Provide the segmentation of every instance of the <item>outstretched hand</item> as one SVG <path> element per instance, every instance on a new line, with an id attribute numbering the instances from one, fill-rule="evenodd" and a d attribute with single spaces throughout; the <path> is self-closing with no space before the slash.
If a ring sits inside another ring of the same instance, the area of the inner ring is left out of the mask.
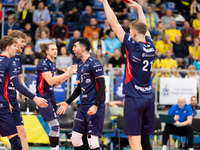
<path id="1" fill-rule="evenodd" d="M 64 114 L 65 114 L 66 111 L 68 107 L 68 104 L 65 102 L 60 102 L 62 103 L 59 103 L 56 105 L 61 107 L 55 112 L 59 115 Z"/>
<path id="2" fill-rule="evenodd" d="M 33 100 L 38 106 L 42 108 L 46 108 L 48 105 L 47 99 L 46 101 L 44 98 L 43 98 L 35 96 Z"/>
<path id="3" fill-rule="evenodd" d="M 77 73 L 77 65 L 73 65 L 69 67 L 68 66 L 66 73 L 70 74 L 71 75 L 75 73 Z"/>
<path id="4" fill-rule="evenodd" d="M 131 7 L 132 7 L 136 9 L 141 7 L 141 5 L 140 5 L 136 2 L 132 0 L 127 0 L 129 1 L 128 6 Z"/>

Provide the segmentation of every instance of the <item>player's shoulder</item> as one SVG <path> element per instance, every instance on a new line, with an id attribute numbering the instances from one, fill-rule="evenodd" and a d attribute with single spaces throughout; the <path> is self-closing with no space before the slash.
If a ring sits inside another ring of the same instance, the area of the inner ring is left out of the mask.
<path id="1" fill-rule="evenodd" d="M 45 57 L 43 58 L 39 61 L 37 66 L 47 65 L 48 61 L 49 60 Z"/>
<path id="2" fill-rule="evenodd" d="M 91 56 L 89 59 L 89 63 L 92 64 L 96 64 L 100 63 L 100 61 L 94 57 Z"/>

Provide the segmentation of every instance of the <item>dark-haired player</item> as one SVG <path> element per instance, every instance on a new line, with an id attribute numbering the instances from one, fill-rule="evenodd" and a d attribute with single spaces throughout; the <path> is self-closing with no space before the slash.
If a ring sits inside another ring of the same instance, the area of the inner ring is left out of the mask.
<path id="1" fill-rule="evenodd" d="M 64 102 L 59 103 L 62 106 L 58 109 L 57 114 L 65 113 L 67 109 L 69 104 L 77 97 L 81 94 L 81 104 L 77 112 L 74 123 L 72 135 L 71 139 L 75 150 L 84 150 L 82 138 L 83 134 L 87 134 L 88 142 L 90 149 L 100 150 L 99 142 L 99 138 L 102 133 L 104 119 L 105 109 L 105 88 L 104 75 L 103 68 L 100 62 L 94 57 L 90 56 L 89 51 L 91 47 L 90 42 L 87 38 L 78 38 L 75 42 L 73 50 L 78 59 L 81 59 L 81 61 L 78 65 L 78 79 L 79 83 L 71 96 Z"/>

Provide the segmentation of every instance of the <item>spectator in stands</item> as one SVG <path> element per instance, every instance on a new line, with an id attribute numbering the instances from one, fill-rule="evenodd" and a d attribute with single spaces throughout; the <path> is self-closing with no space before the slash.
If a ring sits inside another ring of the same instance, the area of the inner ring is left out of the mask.
<path id="1" fill-rule="evenodd" d="M 197 37 L 199 35 L 200 29 L 200 12 L 197 12 L 197 18 L 193 20 L 193 21 L 192 25 L 195 31 Z"/>
<path id="2" fill-rule="evenodd" d="M 198 37 L 195 37 L 193 42 L 195 42 L 193 44 L 189 46 L 189 53 L 190 59 L 190 63 L 191 65 L 194 59 L 196 61 L 198 58 L 198 56 L 200 52 L 200 41 Z"/>
<path id="3" fill-rule="evenodd" d="M 123 71 L 121 70 L 114 70 L 111 68 L 125 68 L 125 60 L 122 56 L 120 49 L 116 48 L 114 51 L 114 53 L 113 57 L 110 58 L 108 62 L 108 66 L 109 70 L 108 74 L 111 75 L 120 76 L 118 75 L 123 76 Z"/>
<path id="4" fill-rule="evenodd" d="M 31 23 L 26 23 L 23 31 L 25 34 L 31 36 L 31 37 L 34 43 L 35 40 L 33 32 L 31 29 Z"/>
<path id="5" fill-rule="evenodd" d="M 117 19 L 122 20 L 127 18 L 127 8 L 125 3 L 121 0 L 113 0 L 115 1 L 111 3 L 111 7 L 117 17 Z"/>
<path id="6" fill-rule="evenodd" d="M 152 35 L 154 43 L 156 43 L 158 41 L 163 40 L 165 33 L 165 25 L 161 22 L 159 22 L 157 27 L 154 31 L 153 29 Z"/>
<path id="7" fill-rule="evenodd" d="M 95 17 L 92 13 L 92 7 L 91 6 L 87 6 L 85 7 L 85 11 L 86 13 L 81 17 L 81 21 L 82 23 L 83 29 L 88 26 L 90 26 L 90 22 L 91 18 L 95 18 Z"/>
<path id="8" fill-rule="evenodd" d="M 129 22 L 129 20 L 128 19 L 124 19 L 123 22 L 122 27 L 126 33 L 130 33 Z"/>
<path id="9" fill-rule="evenodd" d="M 170 36 L 170 40 L 173 42 L 175 42 L 175 36 L 178 35 L 182 36 L 181 31 L 178 29 L 176 29 L 176 22 L 175 21 L 171 21 L 170 24 L 170 28 L 165 30 L 165 33 L 169 35 Z"/>
<path id="10" fill-rule="evenodd" d="M 193 65 L 195 66 L 196 70 L 200 70 L 200 52 L 198 55 L 198 60 L 193 61 Z"/>
<path id="11" fill-rule="evenodd" d="M 10 33 L 14 30 L 10 28 L 11 29 L 8 29 L 7 34 L 9 37 Z"/>
<path id="12" fill-rule="evenodd" d="M 34 11 L 33 16 L 33 30 L 35 31 L 36 28 L 40 26 L 40 21 L 43 20 L 45 21 L 45 25 L 49 25 L 49 24 L 51 20 L 51 18 L 49 10 L 45 9 L 45 6 L 43 1 L 39 1 L 38 4 L 38 9 Z"/>
<path id="13" fill-rule="evenodd" d="M 79 38 L 80 36 L 81 38 L 81 32 L 79 30 L 75 30 L 73 33 L 73 38 L 74 39 L 70 40 L 68 47 L 68 52 L 69 56 L 73 59 L 73 64 L 77 64 L 80 62 L 79 58 L 78 60 L 74 53 L 72 49 L 73 49 L 74 44 L 75 40 Z"/>
<path id="14" fill-rule="evenodd" d="M 42 19 L 41 21 L 40 19 L 40 23 L 39 28 L 38 26 L 35 32 L 35 40 L 37 40 L 41 39 L 41 33 L 42 31 L 46 31 L 47 35 L 47 38 L 50 38 L 50 30 L 47 26 L 45 22 L 46 21 Z"/>
<path id="15" fill-rule="evenodd" d="M 195 117 L 196 119 L 197 111 L 198 110 L 200 110 L 200 106 L 198 105 L 198 101 L 196 96 L 192 96 L 190 100 L 190 105 L 192 109 L 193 113 L 192 115 L 194 119 Z"/>
<path id="16" fill-rule="evenodd" d="M 65 14 L 65 24 L 68 22 L 79 22 L 80 20 L 80 14 L 79 12 L 80 10 L 78 1 L 74 0 L 65 0 L 65 2 L 62 9 L 63 14 Z"/>
<path id="17" fill-rule="evenodd" d="M 20 27 L 19 25 L 20 29 L 24 29 L 26 23 L 32 23 L 32 15 L 33 15 L 31 11 L 30 10 L 30 3 L 26 3 L 24 6 L 24 7 L 23 11 L 19 13 Z"/>
<path id="18" fill-rule="evenodd" d="M 177 63 L 176 60 L 172 59 L 172 50 L 170 49 L 168 49 L 166 53 L 166 58 L 165 59 L 161 59 L 161 67 L 165 67 L 165 68 L 170 70 L 172 66 L 173 66 L 177 67 Z"/>
<path id="19" fill-rule="evenodd" d="M 160 59 L 159 59 L 156 57 L 152 67 L 152 69 L 160 69 L 161 66 Z"/>
<path id="20" fill-rule="evenodd" d="M 157 13 L 155 12 L 153 12 L 153 10 L 151 6 L 149 4 L 146 8 L 147 12 L 145 15 L 147 23 L 147 26 L 150 32 L 150 34 L 153 30 L 154 29 L 156 28 L 159 21 L 159 17 Z"/>
<path id="21" fill-rule="evenodd" d="M 103 55 L 101 48 L 98 48 L 97 53 L 96 51 L 96 56 L 95 56 L 100 62 L 105 69 L 106 67 L 107 69 L 107 61 L 105 57 Z M 104 69 L 104 73 L 106 70 Z"/>
<path id="22" fill-rule="evenodd" d="M 136 0 L 136 2 L 142 6 L 144 12 L 146 12 L 146 8 L 148 4 L 147 1 L 149 0 Z M 128 8 L 131 9 L 133 7 Z"/>
<path id="23" fill-rule="evenodd" d="M 172 70 L 169 75 L 171 79 L 172 78 L 181 78 L 181 76 L 178 71 L 176 66 L 172 66 L 171 69 Z"/>
<path id="24" fill-rule="evenodd" d="M 19 14 L 20 13 L 25 9 L 27 8 L 25 8 L 27 4 L 28 4 L 30 8 L 29 9 L 32 7 L 32 0 L 20 0 L 17 5 L 18 9 Z"/>
<path id="25" fill-rule="evenodd" d="M 179 66 L 184 66 L 184 69 L 187 69 L 189 65 L 189 61 L 187 55 L 187 49 L 183 43 L 182 44 L 180 35 L 176 35 L 175 38 L 175 42 L 172 42 L 173 46 L 173 51 L 174 53 Z"/>
<path id="26" fill-rule="evenodd" d="M 8 22 L 4 24 L 4 35 L 7 35 L 8 28 L 9 30 L 10 28 L 14 30 L 19 30 L 19 26 L 16 24 L 15 20 L 14 15 L 8 15 Z"/>
<path id="27" fill-rule="evenodd" d="M 164 67 L 159 68 L 162 70 L 159 72 L 158 71 L 157 78 L 156 80 L 156 75 L 155 77 L 154 75 L 153 82 L 153 88 L 155 91 L 156 86 L 156 82 L 157 80 L 157 89 L 159 92 L 160 82 L 160 78 L 162 77 L 169 78 L 169 74 L 167 73 L 167 69 Z"/>
<path id="28" fill-rule="evenodd" d="M 173 115 L 176 122 L 173 124 L 166 124 L 165 127 L 163 134 L 162 145 L 162 150 L 166 150 L 167 148 L 167 142 L 169 138 L 169 135 L 172 134 L 179 135 L 183 136 L 183 135 L 187 137 L 188 141 L 189 150 L 194 150 L 193 147 L 193 129 L 191 123 L 192 125 L 192 109 L 190 105 L 186 104 L 186 101 L 184 96 L 179 96 L 178 100 L 178 104 L 174 105 L 169 109 L 168 114 L 169 115 Z"/>
<path id="29" fill-rule="evenodd" d="M 102 51 L 103 57 L 105 55 L 106 51 L 106 47 L 104 41 L 99 38 L 99 32 L 95 31 L 92 32 L 92 37 L 90 41 L 91 43 L 91 47 L 90 54 L 93 56 L 95 56 L 98 49 L 100 48 Z"/>
<path id="30" fill-rule="evenodd" d="M 117 47 L 120 51 L 121 47 L 121 41 L 120 43 L 119 39 L 117 39 L 115 32 L 112 30 L 110 30 L 109 35 L 109 37 L 104 41 L 106 46 L 106 52 L 108 61 L 110 57 L 111 59 L 112 55 L 113 57 L 114 51 Z"/>
<path id="31" fill-rule="evenodd" d="M 161 21 L 166 25 L 166 29 L 169 29 L 170 27 L 170 25 L 171 21 L 175 21 L 175 19 L 172 14 L 172 10 L 169 9 L 166 11 L 166 15 L 165 15 L 161 17 Z"/>
<path id="32" fill-rule="evenodd" d="M 29 64 L 33 65 L 34 64 L 35 54 L 35 48 L 33 44 L 31 43 L 32 41 L 32 39 L 30 35 L 27 35 L 26 38 L 26 45 L 23 49 L 22 58 L 22 64 Z"/>
<path id="33" fill-rule="evenodd" d="M 42 32 L 41 30 L 41 39 L 38 40 L 35 45 L 35 51 L 36 53 L 41 52 L 40 45 L 42 43 L 46 43 L 53 42 L 48 38 L 48 34 L 47 31 L 43 30 Z"/>
<path id="34" fill-rule="evenodd" d="M 58 69 L 58 73 L 60 74 L 64 72 L 61 70 L 66 69 L 71 66 L 72 66 L 73 62 L 72 58 L 68 55 L 67 50 L 65 46 L 64 46 L 62 47 L 61 47 L 59 56 L 56 58 L 56 68 Z"/>
<path id="35" fill-rule="evenodd" d="M 190 12 L 189 19 L 188 19 L 190 24 L 192 24 L 193 20 L 197 17 L 197 12 L 200 12 L 200 3 L 197 3 L 197 0 L 193 0 L 190 6 Z"/>
<path id="36" fill-rule="evenodd" d="M 57 18 L 57 24 L 53 25 L 51 35 L 52 33 L 52 39 L 53 37 L 52 41 L 56 43 L 58 47 L 59 47 L 64 44 L 66 47 L 67 48 L 69 43 L 68 34 L 68 28 L 64 23 L 64 21 L 62 17 L 58 17 L 60 18 Z"/>
<path id="37" fill-rule="evenodd" d="M 90 21 L 90 26 L 86 27 L 84 30 L 83 36 L 88 38 L 89 39 L 93 38 L 92 37 L 93 30 L 94 31 L 100 32 L 100 28 L 98 27 L 98 23 L 96 19 L 97 18 L 91 18 Z"/>
<path id="38" fill-rule="evenodd" d="M 155 45 L 156 51 L 156 56 L 160 59 L 161 58 L 165 58 L 166 56 L 166 52 L 168 49 L 172 50 L 172 42 L 171 44 L 170 36 L 167 34 L 165 34 L 163 38 L 163 40 L 161 40 L 157 41 Z"/>
<path id="39" fill-rule="evenodd" d="M 33 9 L 32 7 L 33 11 L 34 10 L 38 9 L 38 4 L 42 1 L 44 3 L 45 9 L 48 9 L 47 4 L 47 0 L 32 0 Z"/>
<path id="40" fill-rule="evenodd" d="M 111 28 L 107 20 L 104 20 L 104 29 L 103 27 L 100 31 L 100 37 L 103 41 L 104 40 L 109 37 L 109 32 Z"/>
<path id="41" fill-rule="evenodd" d="M 55 0 L 55 3 L 51 4 L 50 8 L 49 9 L 51 16 L 51 20 L 52 22 L 56 22 L 56 20 L 58 17 L 62 17 L 64 21 L 64 17 L 65 17 L 63 13 L 62 12 L 62 8 L 61 1 L 59 0 Z"/>
<path id="42" fill-rule="evenodd" d="M 166 13 L 166 7 L 165 0 L 149 0 L 149 3 L 153 9 L 154 13 L 156 11 L 156 7 L 159 7 L 161 9 L 161 13 L 164 13 L 162 14 Z"/>
<path id="43" fill-rule="evenodd" d="M 187 76 L 186 74 L 185 78 L 191 78 L 196 79 L 197 83 L 196 81 L 198 90 L 199 88 L 199 75 L 197 73 L 196 71 L 195 73 L 196 69 L 194 65 L 189 65 L 188 70 L 193 72 L 187 72 Z"/>
<path id="44" fill-rule="evenodd" d="M 189 47 L 190 44 L 192 44 L 195 37 L 195 33 L 194 29 L 190 28 L 189 23 L 188 21 L 185 21 L 183 26 L 184 28 L 181 32 L 182 36 L 181 39 L 184 43 L 186 47 Z"/>

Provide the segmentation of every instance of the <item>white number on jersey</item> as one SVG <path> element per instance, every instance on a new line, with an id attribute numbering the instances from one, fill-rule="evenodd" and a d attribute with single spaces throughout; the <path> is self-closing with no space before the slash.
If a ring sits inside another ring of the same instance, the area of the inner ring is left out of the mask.
<path id="1" fill-rule="evenodd" d="M 143 62 L 144 66 L 143 65 L 142 71 L 148 71 L 147 66 L 148 68 L 149 62 L 148 60 L 144 60 Z M 153 61 L 151 61 L 150 63 L 151 67 L 150 65 L 150 72 L 152 69 Z"/>

